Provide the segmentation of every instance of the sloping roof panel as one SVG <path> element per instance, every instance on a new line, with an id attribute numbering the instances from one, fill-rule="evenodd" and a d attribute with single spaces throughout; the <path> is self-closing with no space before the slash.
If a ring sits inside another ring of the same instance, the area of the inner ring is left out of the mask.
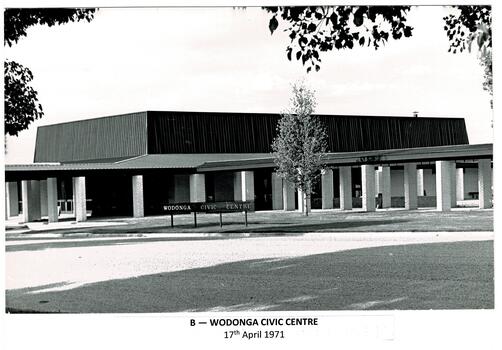
<path id="1" fill-rule="evenodd" d="M 146 112 L 141 112 L 94 119 L 90 119 L 39 127 L 37 133 L 34 162 L 79 162 L 92 161 L 98 159 L 112 159 L 139 156 L 147 153 L 146 122 Z"/>

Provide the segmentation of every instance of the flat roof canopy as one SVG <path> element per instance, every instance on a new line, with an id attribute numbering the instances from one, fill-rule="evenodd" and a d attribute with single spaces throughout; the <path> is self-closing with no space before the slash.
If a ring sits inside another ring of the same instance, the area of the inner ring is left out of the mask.
<path id="1" fill-rule="evenodd" d="M 439 160 L 467 160 L 493 158 L 493 144 L 480 144 L 476 145 L 465 145 L 443 146 L 397 149 L 357 152 L 326 153 L 325 161 L 328 166 L 342 166 L 368 164 L 391 164 L 415 162 L 429 162 Z M 209 171 L 230 170 L 234 170 L 250 168 L 255 168 L 274 167 L 273 156 L 267 158 L 243 160 L 209 161 L 196 168 L 200 172 Z"/>
<path id="2" fill-rule="evenodd" d="M 50 174 L 57 175 L 61 172 L 76 174 L 83 172 L 107 171 L 130 171 L 147 170 L 174 169 L 187 171 L 192 173 L 197 172 L 205 172 L 239 170 L 261 168 L 271 168 L 275 166 L 272 154 L 268 153 L 233 153 L 216 154 L 165 154 L 145 155 L 109 163 L 42 163 L 5 165 L 6 181 L 13 178 L 29 178 L 35 175 L 38 177 Z M 397 149 L 357 152 L 326 153 L 325 161 L 328 166 L 342 166 L 368 164 L 392 164 L 412 162 L 429 162 L 439 160 L 456 160 L 456 161 L 493 158 L 493 144 L 478 144 L 474 145 L 465 145 L 443 146 Z"/>

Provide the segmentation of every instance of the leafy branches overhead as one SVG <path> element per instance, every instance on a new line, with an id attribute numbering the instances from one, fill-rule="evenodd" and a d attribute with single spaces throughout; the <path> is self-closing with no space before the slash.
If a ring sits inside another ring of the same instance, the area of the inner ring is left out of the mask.
<path id="1" fill-rule="evenodd" d="M 4 11 L 4 45 L 6 44 L 10 46 L 18 42 L 19 39 L 27 35 L 26 29 L 36 24 L 52 26 L 63 24 L 85 20 L 89 23 L 94 17 L 95 9 L 83 9 L 79 8 L 75 9 L 63 8 L 25 8 L 21 9 L 11 8 Z"/>
<path id="2" fill-rule="evenodd" d="M 492 86 L 492 42 L 491 19 L 491 6 L 456 6 L 456 12 L 443 18 L 445 22 L 445 30 L 449 40 L 450 44 L 449 52 L 457 53 L 462 52 L 467 49 L 471 51 L 473 42 L 478 48 L 478 58 L 482 67 L 484 68 L 484 79 L 483 88 L 491 94 L 493 93 Z"/>
<path id="3" fill-rule="evenodd" d="M 286 50 L 287 56 L 290 61 L 294 56 L 297 60 L 301 60 L 303 65 L 307 65 L 307 73 L 314 68 L 317 72 L 320 68 L 320 52 L 330 51 L 334 49 L 351 49 L 355 46 L 371 46 L 377 49 L 391 38 L 397 40 L 404 37 L 411 37 L 413 28 L 406 24 L 406 16 L 411 6 L 338 6 L 334 7 L 320 6 L 312 6 L 310 7 L 265 7 L 264 9 L 273 14 L 269 22 L 269 28 L 272 34 L 279 26 L 279 19 L 287 23 L 288 27 L 283 30 L 288 33 L 291 41 Z"/>
<path id="4" fill-rule="evenodd" d="M 17 136 L 19 132 L 27 128 L 31 122 L 43 116 L 43 110 L 41 104 L 38 102 L 37 93 L 30 84 L 33 79 L 33 75 L 30 69 L 14 61 L 6 60 L 4 64 L 5 106 L 5 133 L 13 136 Z M 10 8 L 4 10 L 4 44 L 10 47 L 18 42 L 20 38 L 26 36 L 28 28 L 35 25 L 45 25 L 52 26 L 77 21 L 85 20 L 89 22 L 94 18 L 95 9 L 77 9 L 55 8 L 38 9 L 26 8 L 22 9 Z"/>
<path id="5" fill-rule="evenodd" d="M 472 41 L 476 40 L 480 48 L 486 49 L 491 48 L 491 13 L 490 6 L 457 6 L 458 12 L 444 17 L 445 24 L 444 28 L 448 37 L 450 44 L 449 52 L 457 53 L 457 51 L 461 52 L 467 48 L 471 49 Z"/>
<path id="6" fill-rule="evenodd" d="M 27 128 L 30 123 L 36 119 L 40 118 L 43 114 L 42 106 L 38 103 L 37 96 L 37 92 L 30 86 L 33 76 L 29 69 L 13 61 L 6 61 L 4 64 L 4 77 L 5 99 L 5 133 L 13 136 L 17 136 L 19 132 Z"/>

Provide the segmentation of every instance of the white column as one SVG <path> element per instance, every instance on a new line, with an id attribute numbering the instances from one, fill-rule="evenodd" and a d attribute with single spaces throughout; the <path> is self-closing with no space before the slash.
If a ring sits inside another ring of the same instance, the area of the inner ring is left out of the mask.
<path id="1" fill-rule="evenodd" d="M 378 197 L 379 192 L 380 193 L 381 193 L 382 183 L 381 168 L 380 166 L 376 169 L 375 174 L 375 192 Z"/>
<path id="2" fill-rule="evenodd" d="M 29 222 L 41 219 L 40 196 L 40 188 L 39 181 L 35 180 L 22 180 L 22 197 L 23 219 L 24 222 Z"/>
<path id="3" fill-rule="evenodd" d="M 457 193 L 456 184 L 457 184 L 456 177 L 456 163 L 455 161 L 451 161 L 451 168 L 450 173 L 451 181 L 450 179 L 451 190 L 451 194 L 450 198 L 451 202 L 451 207 L 454 208 L 457 206 L 457 201 L 456 197 Z"/>
<path id="4" fill-rule="evenodd" d="M 6 192 L 6 219 L 10 217 L 17 216 L 19 215 L 19 208 L 18 203 L 19 203 L 17 182 L 8 182 L 7 181 L 5 190 Z"/>
<path id="5" fill-rule="evenodd" d="M 272 198 L 272 209 L 275 210 L 282 210 L 283 208 L 283 180 L 276 172 L 272 172 L 271 176 Z"/>
<path id="6" fill-rule="evenodd" d="M 456 197 L 458 201 L 461 201 L 465 199 L 464 193 L 465 189 L 464 184 L 464 168 L 457 168 L 456 171 Z"/>
<path id="7" fill-rule="evenodd" d="M 363 211 L 375 211 L 375 174 L 374 165 L 361 165 L 362 179 L 362 205 Z"/>
<path id="8" fill-rule="evenodd" d="M 43 217 L 48 215 L 48 210 L 47 206 L 48 202 L 47 193 L 47 180 L 41 180 L 39 181 L 40 187 L 40 196 L 41 216 Z"/>
<path id="9" fill-rule="evenodd" d="M 74 192 L 75 201 L 74 206 L 75 204 L 75 217 L 77 222 L 82 222 L 87 220 L 86 196 L 86 184 L 85 177 L 81 176 L 79 177 L 73 177 L 73 181 L 75 193 Z"/>
<path id="10" fill-rule="evenodd" d="M 47 194 L 47 214 L 49 222 L 58 222 L 58 204 L 57 199 L 58 201 L 57 192 L 57 178 L 51 177 L 46 180 Z"/>
<path id="11" fill-rule="evenodd" d="M 206 201 L 205 180 L 205 174 L 191 174 L 190 177 L 190 202 L 192 202 L 201 203 Z"/>
<path id="12" fill-rule="evenodd" d="M 72 180 L 72 212 L 75 217 L 76 217 L 76 183 L 73 177 Z"/>
<path id="13" fill-rule="evenodd" d="M 437 211 L 449 211 L 451 208 L 451 178 L 451 161 L 436 161 L 436 191 Z"/>
<path id="14" fill-rule="evenodd" d="M 405 205 L 405 209 L 410 210 L 417 209 L 417 172 L 415 163 L 404 163 L 404 185 Z"/>
<path id="15" fill-rule="evenodd" d="M 283 180 L 283 188 L 282 186 L 283 194 L 283 207 L 285 211 L 290 211 L 295 210 L 295 189 L 294 184 L 286 180 Z"/>
<path id="16" fill-rule="evenodd" d="M 425 195 L 424 176 L 424 169 L 418 169 L 417 172 L 417 195 L 419 196 L 423 196 Z"/>
<path id="17" fill-rule="evenodd" d="M 339 167 L 340 197 L 340 210 L 352 210 L 352 186 L 351 167 L 347 166 Z"/>
<path id="18" fill-rule="evenodd" d="M 303 191 L 300 189 L 298 189 L 298 212 L 304 212 L 304 210 L 305 204 L 306 204 L 308 212 L 310 213 L 311 211 L 311 198 L 309 198 L 305 200 Z"/>
<path id="19" fill-rule="evenodd" d="M 478 181 L 479 203 L 479 208 L 481 209 L 492 208 L 492 178 L 491 159 L 479 159 L 478 162 Z"/>
<path id="20" fill-rule="evenodd" d="M 379 175 L 379 192 L 377 193 L 382 193 L 382 208 L 391 208 L 391 174 L 389 166 L 380 166 L 378 171 Z"/>
<path id="21" fill-rule="evenodd" d="M 132 175 L 132 185 L 133 207 L 133 217 L 144 217 L 144 200 L 143 179 L 143 175 Z"/>
<path id="22" fill-rule="evenodd" d="M 322 202 L 322 209 L 333 209 L 333 198 L 334 194 L 333 183 L 333 169 L 325 169 L 321 177 Z"/>
<path id="23" fill-rule="evenodd" d="M 241 173 L 241 177 L 242 201 L 254 201 L 255 199 L 254 184 L 254 172 L 252 171 L 242 171 Z"/>

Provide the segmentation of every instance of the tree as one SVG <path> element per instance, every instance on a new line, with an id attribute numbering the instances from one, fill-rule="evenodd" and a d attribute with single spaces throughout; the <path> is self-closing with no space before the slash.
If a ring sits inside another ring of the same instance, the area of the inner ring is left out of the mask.
<path id="1" fill-rule="evenodd" d="M 17 136 L 19 132 L 27 128 L 29 124 L 43 115 L 42 106 L 38 103 L 37 92 L 30 86 L 33 76 L 29 69 L 13 61 L 5 61 L 4 64 L 5 114 L 4 123 L 5 121 L 5 133 L 13 136 Z"/>
<path id="2" fill-rule="evenodd" d="M 327 149 L 327 134 L 325 128 L 317 117 L 313 115 L 316 105 L 314 92 L 310 90 L 302 83 L 295 83 L 292 89 L 293 94 L 290 107 L 282 115 L 277 127 L 277 135 L 273 142 L 272 147 L 278 175 L 284 179 L 294 184 L 296 188 L 302 191 L 304 204 L 304 215 L 308 215 L 308 208 L 307 204 L 311 196 L 313 184 L 320 178 L 320 173 L 324 166 L 323 157 Z"/>
<path id="3" fill-rule="evenodd" d="M 31 122 L 43 116 L 43 110 L 41 105 L 38 101 L 37 92 L 30 84 L 33 79 L 33 75 L 30 69 L 14 61 L 8 60 L 4 61 L 5 107 L 5 133 L 13 136 L 17 136 L 19 132 L 27 128 Z M 15 9 L 13 8 L 4 10 L 4 46 L 8 45 L 9 47 L 18 42 L 20 38 L 27 35 L 27 29 L 36 24 L 52 26 L 65 23 L 84 20 L 92 21 L 96 9 L 63 9 L 59 8 L 41 9 Z"/>
<path id="4" fill-rule="evenodd" d="M 94 17 L 95 9 L 88 9 L 76 8 L 72 9 L 68 8 L 9 8 L 4 11 L 4 44 L 11 46 L 21 38 L 27 35 L 26 29 L 34 25 L 47 25 L 51 27 L 55 25 L 65 24 L 69 22 L 76 22 L 84 20 L 90 22 Z"/>
<path id="5" fill-rule="evenodd" d="M 411 6 L 338 6 L 334 7 L 322 6 L 312 6 L 310 7 L 265 7 L 264 9 L 273 14 L 269 22 L 269 28 L 272 35 L 279 25 L 278 17 L 289 25 L 285 30 L 289 35 L 291 42 L 286 48 L 287 57 L 290 61 L 295 56 L 297 60 L 301 60 L 303 65 L 307 64 L 307 73 L 313 69 L 320 71 L 320 52 L 330 51 L 334 49 L 351 49 L 355 46 L 372 46 L 377 49 L 391 38 L 395 40 L 412 35 L 413 27 L 406 25 L 406 16 Z"/>
<path id="6" fill-rule="evenodd" d="M 410 6 L 312 6 L 308 7 L 263 7 L 268 12 L 273 14 L 268 24 L 272 35 L 279 26 L 279 19 L 287 23 L 288 27 L 284 31 L 288 33 L 291 41 L 286 50 L 287 58 L 291 61 L 294 56 L 306 66 L 307 74 L 314 68 L 319 72 L 321 60 L 320 52 L 330 51 L 334 49 L 351 49 L 355 46 L 372 46 L 377 49 L 391 38 L 397 40 L 404 37 L 412 37 L 413 28 L 406 24 L 407 16 L 411 8 Z M 455 6 L 457 13 L 444 17 L 445 27 L 450 43 L 449 51 L 454 53 L 461 52 L 468 47 L 470 52 L 473 41 L 477 44 L 479 51 L 478 57 L 481 65 L 484 69 L 484 79 L 483 88 L 492 95 L 491 19 L 491 6 L 477 6 Z"/>
<path id="7" fill-rule="evenodd" d="M 462 52 L 467 49 L 470 53 L 474 42 L 478 49 L 478 57 L 480 64 L 484 70 L 484 79 L 483 88 L 493 96 L 492 77 L 492 44 L 491 21 L 491 6 L 478 6 L 455 6 L 456 12 L 444 17 L 445 24 L 444 28 L 448 37 L 450 43 L 450 47 L 448 51 L 453 53 Z"/>

